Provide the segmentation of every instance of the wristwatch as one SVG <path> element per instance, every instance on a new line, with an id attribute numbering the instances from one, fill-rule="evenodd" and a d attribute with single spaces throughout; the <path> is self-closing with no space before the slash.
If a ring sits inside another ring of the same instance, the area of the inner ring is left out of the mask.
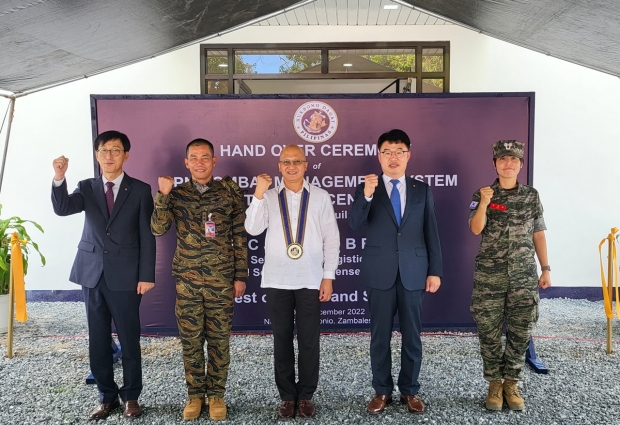
<path id="1" fill-rule="evenodd" d="M 541 269 L 541 271 L 551 271 L 550 265 L 545 265 L 547 266 L 542 266 Z"/>

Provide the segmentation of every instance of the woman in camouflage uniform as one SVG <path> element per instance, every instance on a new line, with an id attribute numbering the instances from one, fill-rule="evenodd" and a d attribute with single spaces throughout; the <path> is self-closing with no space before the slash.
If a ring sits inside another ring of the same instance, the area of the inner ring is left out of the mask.
<path id="1" fill-rule="evenodd" d="M 502 410 L 504 398 L 511 410 L 524 410 L 525 404 L 517 389 L 517 381 L 521 379 L 525 360 L 525 353 L 529 343 L 532 329 L 538 318 L 538 287 L 545 289 L 551 285 L 550 268 L 548 264 L 542 204 L 535 188 L 518 183 L 517 176 L 523 165 L 524 144 L 514 140 L 502 140 L 493 145 L 493 160 L 498 176 L 494 183 L 475 192 L 470 205 L 470 229 L 475 235 L 482 234 L 480 249 L 476 259 L 471 311 L 477 325 L 485 379 L 490 383 L 485 407 L 490 410 Z M 506 326 L 506 346 L 502 347 L 501 337 L 504 322 Z M 542 275 L 538 276 L 534 252 L 541 265 Z"/>

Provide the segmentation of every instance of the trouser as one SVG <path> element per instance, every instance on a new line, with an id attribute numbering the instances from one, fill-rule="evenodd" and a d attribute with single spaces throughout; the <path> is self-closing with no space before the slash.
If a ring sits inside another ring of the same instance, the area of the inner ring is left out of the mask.
<path id="1" fill-rule="evenodd" d="M 100 394 L 100 403 L 112 403 L 119 395 L 123 401 L 139 399 L 142 388 L 142 371 L 140 341 L 140 326 L 139 307 L 142 296 L 134 290 L 128 291 L 112 291 L 107 287 L 103 273 L 98 283 L 94 288 L 83 287 L 83 293 L 86 306 L 89 337 L 89 347 L 90 367 Z M 114 380 L 111 326 L 112 319 L 115 325 L 122 351 L 123 384 L 119 389 Z"/>
<path id="2" fill-rule="evenodd" d="M 477 325 L 481 356 L 483 360 L 484 378 L 489 381 L 504 379 L 522 380 L 526 351 L 528 347 L 533 327 L 538 319 L 538 312 L 539 296 L 537 286 L 537 280 L 535 276 L 521 276 L 518 280 L 509 279 L 508 275 L 503 273 L 495 274 L 492 278 L 476 269 L 476 275 L 470 310 Z M 506 330 L 506 344 L 503 348 L 501 339 L 504 323 Z"/>
<path id="3" fill-rule="evenodd" d="M 233 282 L 221 280 L 207 280 L 199 282 L 177 277 L 175 313 L 182 347 L 185 376 L 189 397 L 220 397 L 224 396 L 230 361 L 229 344 L 232 323 L 233 307 Z M 206 340 L 207 346 L 207 354 L 208 358 L 205 372 L 205 361 L 204 346 Z"/>
<path id="4" fill-rule="evenodd" d="M 398 274 L 395 284 L 387 290 L 381 290 L 373 288 L 368 289 L 369 306 L 371 318 L 371 333 L 370 352 L 372 375 L 372 385 L 376 393 L 380 395 L 391 395 L 394 387 L 392 375 L 391 339 L 394 317 L 398 311 L 400 331 L 402 336 L 401 349 L 401 363 L 398 381 L 399 392 L 403 395 L 416 395 L 421 387 L 418 380 L 422 359 L 421 324 L 421 311 L 424 294 L 424 290 L 417 290 L 409 291 L 404 287 Z"/>
<path id="5" fill-rule="evenodd" d="M 289 290 L 270 288 L 265 288 L 267 306 L 273 331 L 274 343 L 274 364 L 275 380 L 281 399 L 285 401 L 311 400 L 318 384 L 319 373 L 320 311 L 319 291 L 312 289 Z M 298 381 L 295 380 L 295 358 L 293 342 L 294 327 L 295 323 L 297 327 L 298 357 Z"/>

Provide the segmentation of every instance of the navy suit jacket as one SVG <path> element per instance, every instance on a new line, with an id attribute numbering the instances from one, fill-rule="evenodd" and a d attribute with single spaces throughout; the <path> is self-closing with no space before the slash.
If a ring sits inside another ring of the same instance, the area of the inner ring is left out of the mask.
<path id="1" fill-rule="evenodd" d="M 367 201 L 363 193 L 364 187 L 363 183 L 357 187 L 351 212 L 348 218 L 350 226 L 355 230 L 368 226 L 360 274 L 362 283 L 367 287 L 384 290 L 388 289 L 395 283 L 398 270 L 403 286 L 409 290 L 425 289 L 427 276 L 443 276 L 443 265 L 433 197 L 430 188 L 426 183 L 406 177 L 406 196 L 404 213 L 399 228 L 382 176 L 380 177 L 371 202 Z"/>
<path id="2" fill-rule="evenodd" d="M 132 178 L 125 173 L 120 185 L 112 213 L 108 214 L 103 185 L 102 177 L 83 180 L 78 183 L 77 188 L 71 195 L 68 194 L 66 180 L 58 187 L 52 187 L 52 200 L 54 212 L 61 217 L 85 211 L 84 228 L 69 280 L 85 287 L 95 288 L 103 272 L 108 289 L 115 291 L 136 291 L 138 282 L 155 282 L 155 239 L 150 229 L 150 219 L 154 208 L 150 185 Z"/>

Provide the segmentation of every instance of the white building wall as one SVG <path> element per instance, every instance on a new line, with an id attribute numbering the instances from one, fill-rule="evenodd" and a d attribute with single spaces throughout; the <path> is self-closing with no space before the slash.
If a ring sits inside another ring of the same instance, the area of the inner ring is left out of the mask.
<path id="1" fill-rule="evenodd" d="M 410 40 L 451 41 L 451 92 L 535 91 L 536 97 L 534 183 L 541 193 L 548 227 L 547 236 L 554 286 L 596 286 L 600 284 L 597 245 L 613 226 L 620 226 L 620 197 L 614 192 L 620 180 L 620 128 L 616 123 L 620 106 L 620 79 L 502 42 L 456 26 L 332 27 L 253 27 L 245 28 L 209 41 L 213 43 L 250 43 L 378 41 L 405 41 Z M 27 290 L 76 289 L 67 279 L 81 232 L 83 216 L 57 217 L 52 212 L 50 197 L 53 159 L 61 154 L 70 157 L 68 184 L 73 188 L 78 180 L 92 175 L 91 129 L 89 94 L 199 94 L 199 47 L 195 45 L 188 48 L 114 71 L 18 99 L 5 178 L 0 200 L 4 207 L 1 216 L 17 215 L 40 222 L 46 230 L 45 236 L 33 233 L 49 263 L 44 269 L 34 260 L 27 278 Z M 6 102 L 0 102 L 0 113 L 4 113 Z"/>

